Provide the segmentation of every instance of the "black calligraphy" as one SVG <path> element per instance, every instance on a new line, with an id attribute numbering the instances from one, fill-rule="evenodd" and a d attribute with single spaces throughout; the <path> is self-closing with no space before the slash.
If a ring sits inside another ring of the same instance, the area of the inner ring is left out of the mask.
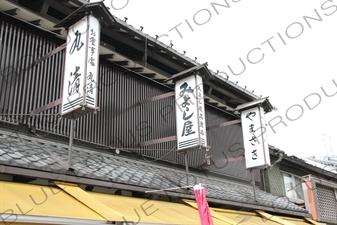
<path id="1" fill-rule="evenodd" d="M 88 61 L 89 64 L 93 66 L 95 66 L 95 59 L 92 57 L 90 57 Z"/>
<path id="2" fill-rule="evenodd" d="M 89 57 L 88 64 L 95 67 L 95 60 L 94 56 L 96 52 L 97 48 L 95 44 L 96 44 L 96 31 L 93 29 L 91 29 L 90 32 L 90 36 L 89 43 L 90 43 L 88 48 L 90 56 Z M 90 70 L 89 73 L 86 78 L 86 90 L 87 94 L 89 94 L 93 95 L 94 93 L 94 88 L 97 86 L 93 84 L 96 83 L 94 79 L 94 75 Z M 92 99 L 88 102 L 90 103 L 92 103 L 93 99 L 92 97 L 88 97 Z"/>
<path id="3" fill-rule="evenodd" d="M 192 113 L 188 116 L 186 116 L 186 111 L 184 111 L 183 116 L 184 121 L 185 120 L 189 120 L 193 115 L 195 113 Z M 188 110 L 187 109 L 187 111 L 188 111 Z"/>
<path id="4" fill-rule="evenodd" d="M 81 49 L 84 44 L 83 42 L 80 42 L 81 37 L 81 33 L 77 30 L 75 33 L 75 37 L 76 36 L 73 43 L 72 44 L 71 48 L 70 49 L 69 54 L 74 54 L 72 53 L 76 50 L 79 51 Z"/>
<path id="5" fill-rule="evenodd" d="M 249 112 L 248 114 L 247 112 L 246 118 L 251 119 L 249 120 L 253 120 L 249 117 L 252 115 L 252 117 L 255 117 L 256 113 L 254 112 Z"/>
<path id="6" fill-rule="evenodd" d="M 179 96 L 183 97 L 185 93 L 185 92 L 192 93 L 193 93 L 193 89 L 190 87 L 188 85 L 185 81 L 180 87 L 180 89 L 184 89 L 179 93 Z"/>
<path id="7" fill-rule="evenodd" d="M 252 159 L 255 160 L 256 160 L 258 156 L 257 155 L 257 150 L 254 150 L 250 153 L 252 153 Z"/>
<path id="8" fill-rule="evenodd" d="M 201 89 L 200 85 L 198 85 L 197 88 L 198 97 L 197 98 L 198 105 L 199 117 L 200 120 L 199 121 L 200 133 L 203 137 L 205 134 L 204 128 L 205 129 L 203 121 L 204 120 L 203 103 L 203 97 L 202 95 L 203 91 Z"/>
<path id="9" fill-rule="evenodd" d="M 95 59 L 93 57 L 96 51 L 95 45 L 96 39 L 96 32 L 92 29 L 91 28 L 90 36 L 91 36 L 89 40 L 89 41 L 91 45 L 89 48 L 91 56 L 90 57 L 88 61 L 88 62 L 91 66 L 95 66 Z"/>
<path id="10" fill-rule="evenodd" d="M 255 143 L 257 140 L 254 133 L 254 124 L 251 124 L 249 127 L 249 132 L 252 133 L 253 136 L 252 137 L 249 141 L 251 142 L 251 145 L 255 146 Z"/>
<path id="11" fill-rule="evenodd" d="M 68 89 L 68 95 L 70 96 L 74 94 L 74 93 L 78 93 L 79 91 L 80 85 L 80 81 L 79 77 L 82 75 L 78 73 L 78 72 L 80 68 L 81 67 L 77 66 L 75 68 L 75 72 L 70 74 L 70 78 L 74 78 L 71 80 L 69 80 Z"/>
<path id="12" fill-rule="evenodd" d="M 95 80 L 93 79 L 93 75 L 90 71 L 89 74 L 87 77 L 87 85 L 86 90 L 88 94 L 93 94 L 93 91 L 95 87 L 94 86 Z"/>
<path id="13" fill-rule="evenodd" d="M 252 144 L 251 145 L 255 146 L 255 144 L 257 140 L 257 139 L 254 132 L 255 132 L 254 129 L 254 124 L 250 124 L 249 127 L 249 133 L 253 134 L 252 135 L 252 138 L 248 141 Z M 257 150 L 255 149 L 253 149 L 251 153 L 252 153 L 252 160 L 257 160 L 258 156 L 257 154 Z M 246 114 L 246 118 L 250 119 L 248 120 L 254 121 L 249 117 L 251 116 L 253 117 L 257 114 L 254 112 L 250 112 Z"/>
<path id="14" fill-rule="evenodd" d="M 192 130 L 193 124 L 190 120 L 194 113 L 195 112 L 193 112 L 188 115 L 187 114 L 189 111 L 189 107 L 187 107 L 191 104 L 188 102 L 190 99 L 191 98 L 187 95 L 190 93 L 193 93 L 193 89 L 190 87 L 188 85 L 185 81 L 180 87 L 181 91 L 182 90 L 179 94 L 182 98 L 183 97 L 184 102 L 181 105 L 184 109 L 183 117 L 184 123 L 182 134 L 181 136 L 188 136 L 195 133 L 196 132 Z M 184 93 L 187 92 L 187 94 Z"/>

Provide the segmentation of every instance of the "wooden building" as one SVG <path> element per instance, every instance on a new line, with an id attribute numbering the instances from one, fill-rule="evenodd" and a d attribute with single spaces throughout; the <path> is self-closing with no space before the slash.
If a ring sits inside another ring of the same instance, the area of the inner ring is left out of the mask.
<path id="1" fill-rule="evenodd" d="M 207 196 L 215 224 L 315 224 L 307 210 L 289 201 L 284 197 L 271 194 L 263 190 L 263 181 L 259 170 L 250 171 L 245 168 L 243 140 L 239 113 L 234 110 L 237 106 L 262 99 L 222 76 L 208 69 L 207 63 L 201 64 L 159 41 L 157 37 L 152 37 L 112 15 L 102 2 L 95 3 L 79 0 L 36 0 L 0 0 L 0 7 L 0 108 L 0 187 L 1 197 L 0 202 L 1 224 L 197 224 L 199 220 L 192 190 L 183 187 L 200 183 L 207 187 Z M 99 110 L 75 119 L 72 154 L 70 158 L 68 147 L 71 125 L 70 119 L 61 116 L 62 89 L 68 31 L 61 26 L 87 11 L 99 18 L 101 26 L 99 45 L 99 70 L 96 90 Z M 177 151 L 176 120 L 176 107 L 173 77 L 179 73 L 200 74 L 203 79 L 207 141 L 210 150 L 201 149 L 188 153 L 187 162 L 189 171 L 186 179 L 185 156 Z M 266 113 L 273 109 L 267 98 L 262 106 Z M 163 189 L 167 191 L 148 192 Z"/>

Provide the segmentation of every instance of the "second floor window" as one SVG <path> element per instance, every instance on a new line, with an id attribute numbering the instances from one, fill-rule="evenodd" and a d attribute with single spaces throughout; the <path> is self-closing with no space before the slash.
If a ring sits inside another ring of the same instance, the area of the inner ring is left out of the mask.
<path id="1" fill-rule="evenodd" d="M 293 175 L 293 174 L 286 173 L 282 172 L 283 180 L 283 184 L 284 194 L 289 198 L 295 199 L 299 199 L 303 200 L 303 194 L 301 178 Z"/>

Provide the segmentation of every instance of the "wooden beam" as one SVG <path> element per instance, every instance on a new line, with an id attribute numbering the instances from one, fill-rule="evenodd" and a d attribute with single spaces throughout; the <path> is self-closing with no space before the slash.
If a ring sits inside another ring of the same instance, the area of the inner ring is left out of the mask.
<path id="1" fill-rule="evenodd" d="M 113 54 L 106 54 L 104 55 L 100 55 L 100 58 L 103 59 L 108 60 L 109 59 L 113 59 L 115 55 Z"/>
<path id="2" fill-rule="evenodd" d="M 134 67 L 132 68 L 128 68 L 128 69 L 133 71 L 136 72 L 143 72 L 144 70 L 144 68 L 142 67 Z"/>
<path id="3" fill-rule="evenodd" d="M 156 75 L 156 73 L 141 73 L 141 75 L 143 75 L 149 78 L 154 78 Z"/>
<path id="4" fill-rule="evenodd" d="M 139 102 L 138 101 L 138 105 L 139 105 L 150 102 L 162 99 L 176 95 L 175 94 L 175 92 L 173 91 L 171 92 L 170 92 L 163 94 L 159 95 L 143 100 Z"/>
<path id="5" fill-rule="evenodd" d="M 121 66 L 128 66 L 130 63 L 130 61 L 125 60 L 123 61 L 114 61 L 112 62 Z"/>
<path id="6" fill-rule="evenodd" d="M 142 147 L 149 145 L 152 145 L 161 143 L 173 141 L 177 140 L 177 137 L 175 136 L 171 136 L 169 137 L 158 139 L 156 139 L 140 143 L 139 146 Z"/>
<path id="7" fill-rule="evenodd" d="M 236 99 L 241 102 L 243 103 L 248 101 L 244 99 L 233 94 L 226 90 L 224 89 L 226 88 L 222 87 L 225 83 L 216 85 L 210 82 L 207 82 L 207 86 L 208 85 L 213 89 L 219 92 L 232 99 Z"/>
<path id="8" fill-rule="evenodd" d="M 209 102 L 207 103 L 213 106 L 218 107 L 219 103 L 217 102 Z"/>
<path id="9" fill-rule="evenodd" d="M 167 79 L 163 79 L 161 78 L 159 79 L 155 79 L 157 82 L 164 83 L 164 81 Z M 174 87 L 174 84 L 165 84 L 165 85 L 173 87 L 171 86 L 173 85 Z"/>
<path id="10" fill-rule="evenodd" d="M 40 13 L 46 15 L 47 15 L 47 14 L 49 7 L 49 3 L 45 2 L 44 2 L 41 8 L 41 9 Z"/>
<path id="11" fill-rule="evenodd" d="M 16 9 L 13 9 L 5 11 L 3 12 L 9 15 L 12 15 L 13 16 L 18 14 L 20 10 L 19 8 L 14 8 Z"/>
<path id="12" fill-rule="evenodd" d="M 50 6 L 59 11 L 65 13 L 63 14 L 67 14 L 67 15 L 72 13 L 73 11 L 74 10 L 68 7 L 61 3 L 65 1 L 44 0 L 44 2 L 48 3 Z"/>
<path id="13" fill-rule="evenodd" d="M 113 31 L 120 33 L 129 34 L 127 31 L 121 28 L 116 28 L 118 29 L 113 29 Z M 131 35 L 126 36 L 128 37 Z"/>
<path id="14" fill-rule="evenodd" d="M 220 159 L 213 159 L 211 160 L 215 163 L 228 163 L 238 161 L 244 160 L 244 158 L 241 154 L 241 156 L 239 156 L 235 158 L 234 157 L 230 158 L 224 157 L 226 158 Z"/>
<path id="15" fill-rule="evenodd" d="M 131 47 L 143 53 L 145 52 L 145 46 L 142 46 L 137 42 L 131 39 L 126 38 L 125 35 L 119 34 L 121 33 L 114 32 L 110 29 L 102 29 L 102 33 L 103 33 L 109 36 L 118 41 L 130 46 Z M 171 61 L 164 57 L 160 54 L 149 48 L 147 50 L 147 57 L 150 57 L 177 71 L 182 71 L 187 69 Z"/>
<path id="16" fill-rule="evenodd" d="M 38 64 L 44 60 L 59 52 L 60 51 L 61 51 L 66 48 L 66 44 L 68 43 L 64 43 L 46 54 L 33 62 L 32 67 Z"/>
<path id="17" fill-rule="evenodd" d="M 209 126 L 205 129 L 209 130 L 218 128 L 232 125 L 236 124 L 241 123 L 241 119 L 236 119 L 238 120 L 234 120 L 226 122 L 216 125 Z"/>
<path id="18" fill-rule="evenodd" d="M 28 22 L 34 25 L 39 26 L 41 25 L 43 21 L 40 19 L 37 20 Z"/>
<path id="19" fill-rule="evenodd" d="M 137 36 L 128 36 L 128 38 L 134 40 L 138 41 L 142 41 L 142 39 Z"/>
<path id="20" fill-rule="evenodd" d="M 30 116 L 34 115 L 46 110 L 58 105 L 60 105 L 62 102 L 62 98 L 58 99 L 50 103 L 36 109 L 30 112 Z"/>
<path id="21" fill-rule="evenodd" d="M 56 30 L 52 30 L 52 32 L 58 35 L 61 35 L 62 33 L 62 29 L 58 29 Z"/>

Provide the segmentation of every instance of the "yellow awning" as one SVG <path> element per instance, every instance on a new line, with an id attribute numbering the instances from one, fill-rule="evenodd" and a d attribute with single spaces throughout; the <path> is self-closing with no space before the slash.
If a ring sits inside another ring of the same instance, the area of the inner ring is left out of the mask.
<path id="1" fill-rule="evenodd" d="M 238 224 L 247 225 L 258 225 L 262 224 L 269 225 L 279 225 L 279 224 L 273 221 L 259 217 L 256 213 L 244 212 L 242 212 L 234 210 L 224 210 L 213 208 L 211 208 L 213 215 L 213 212 L 217 213 L 220 215 L 235 221 L 236 222 L 231 224 L 234 225 Z"/>
<path id="2" fill-rule="evenodd" d="M 293 224 L 294 220 L 290 220 L 290 221 L 286 219 L 283 218 L 283 219 L 277 216 L 272 215 L 265 212 L 261 210 L 256 210 L 256 212 L 260 215 L 261 215 L 262 218 L 270 220 L 276 222 L 280 224 L 289 225 L 296 225 L 294 222 Z M 301 221 L 297 221 L 299 222 L 303 222 L 303 220 Z M 309 223 L 305 223 L 303 224 L 307 224 Z"/>
<path id="3" fill-rule="evenodd" d="M 298 218 L 287 217 L 281 216 L 275 216 L 260 210 L 256 210 L 256 212 L 262 216 L 264 218 L 270 218 L 268 219 L 277 222 L 281 224 L 290 225 L 309 225 L 307 224 L 321 225 L 321 223 L 319 223 L 311 219 L 307 218 L 302 218 L 304 219 Z"/>
<path id="4" fill-rule="evenodd" d="M 64 183 L 56 182 L 54 183 L 66 192 L 105 218 L 109 221 L 122 221 L 138 223 L 149 223 L 172 224 L 196 225 L 201 223 L 200 222 L 198 211 L 184 204 L 138 198 L 90 192 L 85 191 L 75 185 Z M 224 224 L 219 220 L 214 220 L 214 224 Z"/>
<path id="5" fill-rule="evenodd" d="M 192 200 L 184 200 L 185 204 L 168 202 L 155 200 L 99 193 L 88 192 L 73 184 L 54 182 L 60 188 L 46 186 L 0 181 L 0 214 L 8 216 L 14 215 L 31 216 L 41 217 L 45 219 L 54 218 L 77 219 L 82 220 L 95 221 L 95 223 L 105 223 L 109 221 L 124 221 L 142 224 L 141 223 L 197 225 L 201 223 L 200 222 L 196 201 Z M 215 225 L 225 225 L 223 224 L 235 225 L 239 224 L 246 225 L 257 225 L 261 224 L 268 225 L 290 225 L 321 224 L 309 219 L 297 219 L 289 217 L 285 217 L 275 216 L 260 210 L 253 212 L 244 212 L 214 208 L 210 208 L 213 221 Z M 23 221 L 17 221 L 12 224 L 18 224 Z M 57 224 L 57 222 L 49 223 L 44 224 Z"/>
<path id="6" fill-rule="evenodd" d="M 23 221 L 16 221 L 14 217 L 17 215 L 32 216 L 38 220 L 38 217 L 49 218 L 67 218 L 89 220 L 106 222 L 109 221 L 125 221 L 137 223 L 138 222 L 150 223 L 195 225 L 200 224 L 198 211 L 184 204 L 121 196 L 115 195 L 87 192 L 83 190 L 76 185 L 72 184 L 55 182 L 61 189 L 53 187 L 19 183 L 0 181 L 0 211 L 1 215 L 5 215 L 5 223 L 18 224 Z M 215 225 L 223 225 L 222 221 L 214 219 Z M 58 224 L 56 222 L 44 224 Z"/>
<path id="7" fill-rule="evenodd" d="M 210 208 L 212 217 L 214 217 L 221 220 L 226 224 L 235 225 L 239 224 L 242 225 L 258 225 L 262 224 L 269 225 L 278 225 L 280 224 L 269 220 L 266 220 L 260 217 L 255 213 L 246 212 L 242 212 L 234 210 L 228 210 L 216 208 Z M 188 200 L 184 199 L 183 201 L 193 207 L 197 209 L 197 203 L 193 200 Z"/>
<path id="8" fill-rule="evenodd" d="M 155 200 L 138 198 L 104 194 L 98 193 L 89 193 L 94 197 L 111 208 L 118 210 L 123 213 L 123 218 L 119 218 L 123 221 L 132 221 L 142 223 L 150 223 L 171 224 L 200 225 L 200 221 L 198 211 L 184 204 L 161 201 Z M 220 220 L 214 218 L 213 222 L 217 225 L 223 225 L 224 223 Z"/>
<path id="9" fill-rule="evenodd" d="M 315 225 L 323 225 L 321 223 L 317 222 L 310 218 L 305 218 L 305 220 L 306 220 L 312 224 Z"/>
<path id="10" fill-rule="evenodd" d="M 19 183 L 0 181 L 0 210 L 1 214 L 18 215 L 40 216 L 47 217 L 56 217 L 80 219 L 97 220 L 105 221 L 104 218 L 63 191 L 57 188 L 53 187 Z M 14 217 L 13 215 L 8 221 L 12 221 Z"/>
<path id="11" fill-rule="evenodd" d="M 300 219 L 296 218 L 288 217 L 283 217 L 272 215 L 261 210 L 257 210 L 254 212 L 243 212 L 234 210 L 230 210 L 215 208 L 210 208 L 212 216 L 225 222 L 224 224 L 237 225 L 237 224 L 244 225 L 258 225 L 262 224 L 269 225 L 306 225 L 311 224 L 320 225 L 320 223 L 307 218 Z M 197 203 L 193 200 L 188 200 L 184 199 L 183 201 L 193 207 L 197 209 Z"/>
<path id="12" fill-rule="evenodd" d="M 77 186 L 77 185 L 67 183 L 55 182 L 56 185 L 62 189 L 67 193 L 100 215 L 108 221 L 122 221 L 123 214 L 119 212 L 113 208 L 109 208 L 109 207 L 98 200 L 90 194 Z"/>

